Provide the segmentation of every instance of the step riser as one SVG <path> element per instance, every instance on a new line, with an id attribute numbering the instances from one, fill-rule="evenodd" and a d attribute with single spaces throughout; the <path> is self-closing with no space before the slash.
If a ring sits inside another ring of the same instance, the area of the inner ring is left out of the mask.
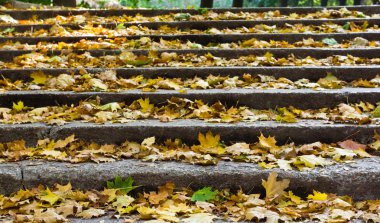
<path id="1" fill-rule="evenodd" d="M 73 15 L 77 15 L 87 13 L 91 15 L 104 16 L 115 16 L 128 15 L 132 16 L 138 14 L 146 16 L 153 16 L 166 14 L 173 13 L 183 13 L 200 14 L 199 10 L 189 9 L 180 9 L 158 10 L 144 9 L 122 10 L 90 10 L 86 9 L 78 10 L 61 10 L 16 10 L 12 11 L 6 10 L 0 10 L 0 14 L 7 14 L 11 16 L 16 19 L 30 19 L 33 15 L 38 15 L 40 19 L 47 18 L 55 17 L 58 15 L 66 16 Z M 344 7 L 282 7 L 267 7 L 263 8 L 238 8 L 212 9 L 213 12 L 222 13 L 227 11 L 236 13 L 241 12 L 263 12 L 279 10 L 282 14 L 299 13 L 309 13 L 323 10 L 325 8 L 338 10 Z M 366 14 L 375 14 L 379 12 L 379 6 L 344 6 L 349 10 L 354 10 L 362 12 Z"/>
<path id="2" fill-rule="evenodd" d="M 323 40 L 325 38 L 333 38 L 340 42 L 344 40 L 352 40 L 356 37 L 361 37 L 371 41 L 379 40 L 379 33 L 360 32 L 356 33 L 346 33 L 312 34 L 301 33 L 299 34 L 231 34 L 209 35 L 205 34 L 199 35 L 192 34 L 186 35 L 150 35 L 128 36 L 119 36 L 120 38 L 124 37 L 128 39 L 139 39 L 142 37 L 150 37 L 153 41 L 158 41 L 162 38 L 166 40 L 172 40 L 179 39 L 185 41 L 189 40 L 189 41 L 198 43 L 206 45 L 211 42 L 217 42 L 221 43 L 228 42 L 235 42 L 247 40 L 253 38 L 269 41 L 272 40 L 284 40 L 293 43 L 298 41 L 302 41 L 303 39 L 312 38 L 319 41 Z M 82 39 L 92 40 L 96 40 L 100 38 L 106 39 L 110 37 L 104 36 L 94 35 L 92 36 L 78 36 L 56 37 L 52 36 L 46 37 L 0 37 L 0 43 L 11 41 L 32 44 L 36 44 L 39 42 L 76 42 Z"/>
<path id="3" fill-rule="evenodd" d="M 343 49 L 326 49 L 304 48 L 294 48 L 290 49 L 280 48 L 270 48 L 260 49 L 254 48 L 256 49 L 212 49 L 190 50 L 184 49 L 176 50 L 168 49 L 156 50 L 158 54 L 163 52 L 176 53 L 179 55 L 184 54 L 194 54 L 200 56 L 210 53 L 214 56 L 228 58 L 237 58 L 243 56 L 254 55 L 261 56 L 268 52 L 272 53 L 274 57 L 280 58 L 281 57 L 287 57 L 293 54 L 297 57 L 304 58 L 308 56 L 316 58 L 323 58 L 335 55 L 350 55 L 358 57 L 373 58 L 379 57 L 380 53 L 380 48 Z M 116 50 L 106 50 L 58 50 L 48 51 L 46 54 L 50 56 L 66 54 L 72 52 L 80 54 L 88 51 L 92 56 L 98 57 L 106 55 L 118 55 L 124 51 Z M 14 57 L 33 52 L 32 50 L 0 50 L 0 58 L 4 61 L 12 61 Z M 151 50 L 126 50 L 137 55 L 148 55 Z"/>
<path id="4" fill-rule="evenodd" d="M 205 78 L 209 75 L 234 76 L 243 76 L 243 74 L 248 74 L 255 75 L 259 74 L 273 76 L 277 78 L 284 77 L 294 81 L 304 78 L 306 78 L 312 81 L 317 81 L 321 78 L 325 77 L 327 73 L 331 73 L 339 79 L 346 81 L 352 81 L 360 78 L 367 79 L 371 79 L 380 74 L 380 66 L 365 66 L 361 67 L 357 66 L 341 66 L 319 67 L 287 67 L 207 67 L 192 68 L 180 67 L 182 68 L 168 67 L 142 68 L 118 68 L 114 69 L 94 68 L 84 69 L 91 73 L 98 73 L 107 70 L 115 70 L 120 78 L 130 78 L 137 75 L 143 75 L 148 78 L 164 77 L 171 78 L 192 78 L 196 76 Z M 78 73 L 80 69 L 2 69 L 0 73 L 1 75 L 14 81 L 19 80 L 30 80 L 30 74 L 34 72 L 41 71 L 48 75 L 57 76 L 63 73 L 71 74 L 71 72 Z"/>
<path id="5" fill-rule="evenodd" d="M 149 137 L 156 136 L 158 143 L 170 138 L 181 138 L 185 143 L 192 144 L 197 143 L 198 139 L 198 133 L 211 131 L 215 134 L 220 134 L 222 139 L 228 142 L 257 142 L 257 137 L 261 134 L 275 136 L 277 141 L 281 144 L 291 141 L 301 144 L 319 141 L 326 143 L 331 143 L 345 140 L 349 138 L 364 143 L 371 142 L 374 131 L 380 132 L 380 126 L 374 125 L 324 124 L 320 121 L 301 121 L 297 123 L 283 123 L 267 121 L 248 123 L 243 122 L 232 124 L 208 123 L 198 120 L 179 120 L 166 123 L 159 122 L 158 120 L 148 120 L 144 121 L 138 121 L 122 124 L 88 124 L 76 122 L 62 126 L 51 126 L 40 124 L 0 125 L 0 142 L 8 142 L 16 140 L 23 139 L 31 146 L 35 145 L 37 140 L 47 138 L 58 139 L 62 139 L 73 134 L 79 139 L 103 144 L 107 143 L 120 144 L 127 140 L 140 142 Z"/>
<path id="6" fill-rule="evenodd" d="M 282 27 L 288 24 L 303 24 L 304 26 L 309 25 L 321 25 L 325 23 L 332 23 L 336 24 L 343 25 L 349 22 L 353 22 L 358 25 L 361 25 L 365 22 L 367 22 L 369 26 L 378 25 L 380 24 L 380 19 L 375 18 L 371 19 L 335 19 L 311 20 L 307 19 L 299 20 L 288 20 L 284 19 L 272 20 L 249 20 L 251 21 L 243 20 L 217 21 L 190 21 L 168 22 L 132 22 L 124 23 L 124 27 L 136 26 L 140 25 L 147 28 L 152 29 L 158 30 L 162 26 L 176 27 L 176 28 L 189 30 L 190 29 L 194 29 L 205 30 L 210 29 L 210 27 L 218 29 L 246 27 L 248 28 L 253 27 L 257 25 L 264 24 L 270 26 L 276 25 L 278 27 Z M 15 32 L 23 32 L 33 30 L 45 29 L 49 29 L 54 25 L 47 25 L 43 24 L 39 25 L 19 25 L 0 25 L 0 29 L 13 28 Z M 101 25 L 105 28 L 114 29 L 119 25 L 115 23 L 93 23 L 94 27 Z M 81 28 L 81 26 L 77 24 L 62 24 L 63 27 L 72 29 L 76 30 Z"/>
<path id="7" fill-rule="evenodd" d="M 149 163 L 132 160 L 127 160 L 111 163 L 98 164 L 88 163 L 75 165 L 53 162 L 19 162 L 23 172 L 23 185 L 27 188 L 32 188 L 41 185 L 53 186 L 55 183 L 66 184 L 70 181 L 74 188 L 78 188 L 84 190 L 96 189 L 100 190 L 105 187 L 105 181 L 110 180 L 117 176 L 125 177 L 132 176 L 135 180 L 137 185 L 144 186 L 139 190 L 153 190 L 167 182 L 173 182 L 179 187 L 190 187 L 194 189 L 202 188 L 205 185 L 220 189 L 225 188 L 230 188 L 235 191 L 241 189 L 252 192 L 262 192 L 261 180 L 266 179 L 270 172 L 278 172 L 280 178 L 290 179 L 291 183 L 289 189 L 298 194 L 305 196 L 315 190 L 342 195 L 347 195 L 352 196 L 355 200 L 374 199 L 380 197 L 380 171 L 379 158 L 359 160 L 347 167 L 347 165 L 338 165 L 325 167 L 323 170 L 318 168 L 311 171 L 284 171 L 276 169 L 273 170 L 263 169 L 254 164 L 227 162 L 221 162 L 215 166 L 197 166 L 174 162 L 167 162 Z M 18 191 L 20 182 L 12 182 L 14 185 L 13 191 Z"/>
<path id="8" fill-rule="evenodd" d="M 244 90 L 240 89 L 230 90 L 189 90 L 186 94 L 180 93 L 177 91 L 163 90 L 156 92 L 143 92 L 139 90 L 133 90 L 120 93 L 82 92 L 84 93 L 62 92 L 18 91 L 7 92 L 0 94 L 0 106 L 7 107 L 12 107 L 13 102 L 23 101 L 26 106 L 38 107 L 59 105 L 66 105 L 77 104 L 82 101 L 99 96 L 102 104 L 114 102 L 124 102 L 128 104 L 141 98 L 149 98 L 151 103 L 158 105 L 162 104 L 172 97 L 186 98 L 192 100 L 201 100 L 206 103 L 212 104 L 219 101 L 228 106 L 246 106 L 257 109 L 274 109 L 278 107 L 283 107 L 292 106 L 302 109 L 316 109 L 326 107 L 334 107 L 341 103 L 358 103 L 362 101 L 374 104 L 380 102 L 380 88 L 368 89 L 362 89 L 348 88 L 341 90 L 316 91 L 314 90 L 258 90 L 248 89 Z"/>

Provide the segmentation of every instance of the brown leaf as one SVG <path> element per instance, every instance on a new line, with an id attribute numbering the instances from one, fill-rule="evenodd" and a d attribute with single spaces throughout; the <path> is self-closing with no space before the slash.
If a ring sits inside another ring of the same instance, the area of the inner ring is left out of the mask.
<path id="1" fill-rule="evenodd" d="M 338 142 L 338 144 L 341 148 L 353 150 L 360 150 L 358 149 L 366 150 L 367 148 L 367 146 L 363 144 L 361 144 L 350 139 L 349 140 L 341 141 L 343 142 Z"/>

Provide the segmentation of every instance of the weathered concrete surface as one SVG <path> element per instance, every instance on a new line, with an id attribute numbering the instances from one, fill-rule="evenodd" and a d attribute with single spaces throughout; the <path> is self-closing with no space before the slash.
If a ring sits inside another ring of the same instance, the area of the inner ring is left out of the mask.
<path id="1" fill-rule="evenodd" d="M 197 143 L 198 132 L 204 132 L 211 131 L 215 134 L 220 134 L 222 139 L 226 142 L 234 142 L 238 141 L 251 142 L 255 142 L 260 134 L 275 136 L 277 141 L 281 143 L 289 142 L 290 139 L 296 143 L 309 143 L 320 141 L 327 143 L 331 143 L 340 141 L 350 138 L 363 143 L 371 142 L 375 130 L 380 133 L 380 125 L 369 125 L 337 124 L 326 123 L 325 121 L 311 120 L 302 120 L 296 123 L 282 123 L 270 121 L 249 122 L 242 122 L 230 124 L 226 123 L 208 123 L 201 120 L 176 120 L 166 123 L 155 120 L 140 120 L 121 124 L 99 124 L 74 122 L 61 126 L 53 126 L 38 124 L 0 125 L 0 136 L 8 135 L 0 138 L 0 142 L 7 142 L 18 139 L 25 139 L 28 145 L 35 145 L 37 139 L 47 138 L 60 139 L 74 134 L 79 139 L 101 143 L 113 143 L 120 144 L 127 140 L 140 142 L 144 139 L 150 137 L 155 136 L 158 142 L 162 142 L 169 138 L 179 138 L 188 143 Z M 36 129 L 36 125 L 41 126 L 39 129 L 46 133 L 42 135 Z"/>
<path id="2" fill-rule="evenodd" d="M 367 79 L 371 79 L 379 74 L 380 66 L 376 65 L 372 66 L 319 66 L 315 67 L 309 66 L 297 67 L 293 66 L 275 67 L 269 67 L 265 66 L 261 67 L 158 67 L 136 68 L 118 68 L 114 69 L 96 68 L 87 68 L 86 70 L 90 73 L 98 73 L 107 70 L 113 70 L 117 72 L 117 75 L 123 78 L 129 78 L 138 75 L 143 75 L 148 78 L 160 77 L 164 76 L 170 78 L 179 78 L 206 77 L 211 74 L 225 76 L 241 76 L 244 74 L 250 74 L 255 75 L 260 74 L 273 76 L 277 78 L 284 77 L 294 81 L 304 78 L 306 78 L 312 81 L 316 81 L 320 78 L 325 77 L 327 73 L 331 73 L 341 80 L 348 81 L 356 80 L 360 78 Z M 37 71 L 41 71 L 52 76 L 57 76 L 63 73 L 78 73 L 79 69 L 35 69 L 2 69 L 1 71 L 3 76 L 14 80 L 30 80 L 30 74 Z"/>
<path id="3" fill-rule="evenodd" d="M 121 37 L 125 37 L 129 39 L 138 39 L 142 37 L 148 37 L 153 40 L 158 41 L 162 38 L 166 40 L 172 40 L 179 39 L 185 41 L 189 40 L 189 41 L 206 45 L 211 42 L 225 43 L 226 42 L 237 42 L 254 38 L 262 40 L 285 40 L 292 43 L 305 39 L 310 38 L 321 41 L 325 38 L 333 38 L 340 42 L 344 40 L 352 40 L 356 37 L 361 37 L 371 41 L 378 40 L 378 32 L 354 32 L 352 33 L 287 33 L 283 34 L 271 33 L 231 34 L 218 34 L 214 35 L 208 34 L 181 34 L 169 35 L 165 34 L 159 35 L 150 35 L 128 36 L 118 36 Z M 40 42 L 76 42 L 82 39 L 93 40 L 97 40 L 100 38 L 109 38 L 108 36 L 102 35 L 86 35 L 84 36 L 67 36 L 63 37 L 59 36 L 33 37 L 24 37 L 20 36 L 14 37 L 0 37 L 0 43 L 10 41 L 33 44 Z"/>
<path id="4" fill-rule="evenodd" d="M 206 30 L 211 27 L 219 29 L 224 29 L 228 28 L 232 29 L 242 27 L 248 27 L 246 28 L 254 27 L 257 25 L 263 24 L 271 26 L 275 25 L 278 27 L 282 27 L 288 24 L 318 25 L 325 23 L 332 23 L 340 25 L 343 25 L 349 22 L 353 22 L 358 25 L 362 25 L 366 21 L 370 27 L 371 26 L 380 24 L 380 18 L 342 18 L 340 19 L 304 19 L 300 20 L 294 19 L 262 20 L 220 20 L 218 21 L 214 20 L 192 21 L 154 22 L 128 22 L 124 23 L 124 27 L 129 27 L 139 25 L 152 29 L 158 30 L 162 26 L 166 26 L 189 30 L 193 29 Z M 14 28 L 16 32 L 24 32 L 32 30 L 38 30 L 43 29 L 48 30 L 55 24 L 40 24 L 30 25 L 6 24 L 4 25 L 0 25 L 0 29 Z M 118 24 L 114 23 L 95 23 L 92 25 L 96 26 L 100 25 L 106 28 L 112 29 L 116 28 Z M 81 28 L 80 24 L 60 24 L 66 28 L 75 30 Z"/>
<path id="5" fill-rule="evenodd" d="M 0 13 L 4 14 L 8 14 L 17 19 L 29 19 L 34 15 L 39 15 L 39 18 L 46 18 L 55 17 L 58 15 L 68 16 L 69 15 L 76 15 L 85 13 L 89 13 L 91 15 L 106 16 L 110 15 L 114 16 L 121 15 L 133 15 L 140 14 L 146 16 L 152 16 L 165 14 L 172 13 L 183 13 L 200 14 L 200 11 L 195 9 L 162 9 L 158 10 L 146 9 L 127 9 L 129 10 L 121 9 L 122 10 L 114 9 L 109 10 L 101 9 L 94 9 L 90 10 L 86 9 L 80 9 L 76 10 L 68 9 L 38 9 L 36 10 L 0 10 Z M 368 14 L 374 14 L 379 12 L 379 6 L 373 5 L 370 6 L 366 5 L 362 5 L 360 6 L 346 6 L 324 7 L 267 7 L 245 8 L 213 8 L 212 11 L 220 13 L 228 11 L 231 12 L 262 12 L 278 10 L 283 14 L 298 13 L 306 13 L 319 11 L 325 8 L 338 10 L 343 7 L 349 10 L 354 10 L 362 12 Z"/>
<path id="6" fill-rule="evenodd" d="M 158 90 L 154 92 L 144 92 L 140 90 L 133 90 L 117 92 L 78 92 L 46 91 L 11 91 L 0 94 L 0 106 L 11 107 L 15 101 L 23 101 L 25 105 L 34 107 L 51 106 L 59 104 L 64 105 L 78 104 L 79 102 L 92 98 L 100 97 L 101 103 L 120 102 L 130 103 L 141 98 L 149 98 L 151 103 L 160 104 L 166 103 L 167 100 L 173 97 L 184 98 L 192 100 L 202 100 L 206 103 L 212 104 L 219 101 L 229 106 L 246 106 L 257 109 L 272 109 L 279 107 L 293 106 L 302 109 L 315 109 L 327 107 L 334 107 L 341 103 L 356 103 L 363 101 L 375 104 L 380 101 L 380 88 L 347 88 L 340 89 L 319 91 L 311 89 L 268 89 L 264 90 L 256 89 L 220 89 L 198 90 L 189 90 L 185 93 L 181 93 L 176 90 Z"/>
<path id="7" fill-rule="evenodd" d="M 18 163 L 0 163 L 0 194 L 4 194 L 8 195 L 18 190 L 18 189 L 22 189 L 23 184 L 22 183 L 22 172 L 21 168 Z"/>
<path id="8" fill-rule="evenodd" d="M 34 124 L 20 125 L 14 124 L 12 125 L 0 124 L 0 142 L 9 142 L 17 140 L 24 140 L 26 141 L 28 145 L 35 145 L 38 139 L 48 138 L 50 127 L 44 124 L 36 123 Z"/>
<path id="9" fill-rule="evenodd" d="M 317 48 L 304 48 L 259 48 L 237 49 L 165 49 L 160 49 L 156 50 L 159 55 L 163 52 L 176 53 L 180 55 L 185 54 L 193 54 L 201 56 L 210 53 L 216 57 L 237 58 L 242 56 L 253 55 L 261 56 L 268 52 L 272 53 L 276 57 L 287 57 L 292 54 L 297 57 L 303 58 L 308 56 L 316 58 L 323 58 L 335 55 L 350 55 L 358 57 L 377 58 L 380 53 L 380 48 L 377 47 L 373 48 L 347 48 L 339 49 Z M 138 55 L 148 55 L 150 50 L 139 49 L 127 50 L 103 49 L 99 50 L 52 50 L 45 53 L 50 56 L 55 55 L 62 55 L 74 52 L 79 53 L 87 52 L 96 57 L 107 55 L 118 55 L 124 51 L 128 51 Z M 3 61 L 12 61 L 14 57 L 33 52 L 33 50 L 0 50 L 0 56 Z"/>
<path id="10" fill-rule="evenodd" d="M 50 186 L 56 183 L 64 184 L 71 182 L 74 188 L 87 189 L 101 189 L 105 186 L 105 182 L 112 179 L 117 176 L 127 177 L 132 176 L 135 180 L 137 185 L 141 185 L 146 190 L 155 189 L 159 186 L 169 181 L 174 183 L 179 187 L 189 187 L 196 189 L 206 186 L 211 186 L 217 188 L 230 188 L 234 190 L 241 188 L 246 191 L 262 191 L 261 180 L 266 179 L 269 173 L 273 171 L 278 172 L 280 178 L 286 178 L 291 180 L 290 189 L 299 194 L 305 195 L 315 190 L 342 195 L 348 195 L 353 196 L 355 200 L 370 199 L 378 199 L 380 196 L 380 157 L 365 159 L 361 159 L 349 164 L 341 164 L 320 168 L 316 168 L 310 171 L 301 172 L 296 170 L 290 171 L 285 171 L 277 169 L 270 170 L 262 168 L 255 164 L 231 162 L 221 162 L 215 166 L 199 166 L 175 162 L 163 162 L 151 163 L 134 160 L 125 160 L 112 163 L 97 164 L 93 163 L 76 164 L 72 164 L 53 162 L 41 162 L 38 165 L 36 162 L 26 161 L 20 163 L 24 172 L 24 184 L 27 188 L 31 188 L 41 184 Z"/>

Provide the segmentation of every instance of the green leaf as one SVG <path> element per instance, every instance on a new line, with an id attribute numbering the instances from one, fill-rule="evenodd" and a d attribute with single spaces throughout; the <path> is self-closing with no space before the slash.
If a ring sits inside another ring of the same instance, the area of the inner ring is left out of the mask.
<path id="1" fill-rule="evenodd" d="M 15 28 L 11 27 L 13 28 L 7 28 L 2 31 L 2 33 L 6 34 L 7 33 L 11 33 L 15 31 Z"/>
<path id="2" fill-rule="evenodd" d="M 199 13 L 202 13 L 200 14 L 204 15 L 209 13 L 209 10 L 206 8 L 200 8 L 198 9 Z"/>
<path id="3" fill-rule="evenodd" d="M 378 107 L 373 111 L 373 117 L 378 118 L 380 117 L 380 106 L 376 106 Z"/>
<path id="4" fill-rule="evenodd" d="M 177 21 L 181 21 L 185 20 L 186 21 L 190 20 L 191 16 L 189 13 L 179 13 L 175 15 L 174 19 Z"/>
<path id="5" fill-rule="evenodd" d="M 334 45 L 338 44 L 338 42 L 333 38 L 325 38 L 321 41 L 324 43 L 331 46 Z"/>
<path id="6" fill-rule="evenodd" d="M 357 18 L 365 18 L 366 17 L 365 14 L 364 14 L 361 12 L 357 12 L 356 15 Z"/>
<path id="7" fill-rule="evenodd" d="M 206 187 L 202 189 L 195 192 L 192 197 L 191 200 L 194 201 L 208 201 L 213 200 L 215 199 L 218 192 L 217 190 L 213 191 L 212 188 L 213 187 Z"/>
<path id="8" fill-rule="evenodd" d="M 350 24 L 348 21 L 346 24 L 341 27 L 346 30 L 350 29 Z"/>
<path id="9" fill-rule="evenodd" d="M 121 109 L 120 105 L 116 102 L 111 102 L 113 103 L 109 103 L 101 106 L 99 109 L 103 111 L 107 111 L 107 110 L 109 111 L 116 112 L 116 111 Z"/>
<path id="10" fill-rule="evenodd" d="M 116 176 L 114 180 L 115 181 L 107 181 L 107 188 L 110 189 L 119 189 L 123 194 L 127 194 L 131 191 L 138 187 L 139 186 L 133 186 L 134 180 L 130 176 L 124 180 L 119 176 Z"/>
<path id="11" fill-rule="evenodd" d="M 121 23 L 116 26 L 116 30 L 123 29 L 127 28 L 124 26 L 124 23 Z"/>

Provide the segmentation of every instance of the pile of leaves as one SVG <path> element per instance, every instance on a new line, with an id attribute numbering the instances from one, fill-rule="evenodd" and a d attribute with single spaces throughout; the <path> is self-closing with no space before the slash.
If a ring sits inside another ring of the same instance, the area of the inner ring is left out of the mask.
<path id="1" fill-rule="evenodd" d="M 242 41 L 221 43 L 211 42 L 206 45 L 194 42 L 180 40 L 182 39 L 166 40 L 161 38 L 160 41 L 155 41 L 148 37 L 143 37 L 136 39 L 129 39 L 125 37 L 118 37 L 114 38 L 100 38 L 96 40 L 91 40 L 83 39 L 77 42 L 71 43 L 61 42 L 57 43 L 51 42 L 40 42 L 36 44 L 31 44 L 9 41 L 0 44 L 0 49 L 5 50 L 31 50 L 45 53 L 54 50 L 87 50 L 110 49 L 118 49 L 122 50 L 139 49 L 157 50 L 162 49 L 230 49 L 253 48 L 293 48 L 297 47 L 318 48 L 357 48 L 380 47 L 380 41 L 369 41 L 361 37 L 357 37 L 352 40 L 344 40 L 339 43 L 333 38 L 326 38 L 320 41 L 309 38 L 292 43 L 284 40 L 273 40 L 267 41 L 254 38 Z"/>
<path id="2" fill-rule="evenodd" d="M 7 124 L 32 123 L 44 123 L 62 125 L 67 122 L 78 121 L 96 123 L 126 123 L 133 120 L 146 119 L 158 119 L 163 122 L 167 122 L 177 119 L 198 119 L 216 123 L 220 122 L 227 123 L 265 121 L 274 121 L 292 123 L 297 122 L 298 119 L 313 120 L 328 120 L 333 123 L 374 124 L 378 124 L 380 115 L 380 106 L 376 106 L 370 103 L 364 102 L 353 104 L 346 104 L 342 103 L 334 108 L 311 109 L 303 110 L 292 107 L 285 107 L 274 109 L 260 110 L 249 108 L 244 106 L 236 107 L 228 107 L 219 102 L 209 105 L 205 104 L 202 100 L 198 100 L 192 101 L 188 99 L 172 97 L 165 102 L 161 102 L 156 105 L 150 103 L 149 98 L 135 100 L 129 105 L 122 102 L 114 102 L 106 104 L 100 104 L 100 99 L 83 101 L 77 106 L 72 105 L 37 107 L 39 108 L 28 107 L 21 101 L 14 103 L 12 108 L 0 107 L 0 123 Z"/>
<path id="3" fill-rule="evenodd" d="M 105 23 L 148 22 L 164 22 L 187 21 L 201 21 L 210 20 L 214 21 L 225 20 L 270 20 L 277 19 L 275 20 L 293 19 L 331 19 L 344 18 L 348 19 L 361 18 L 379 18 L 380 14 L 367 15 L 362 12 L 343 8 L 337 10 L 325 8 L 321 10 L 304 14 L 293 13 L 289 14 L 283 14 L 278 10 L 262 12 L 233 12 L 227 11 L 218 13 L 210 10 L 202 10 L 203 14 L 177 13 L 171 13 L 153 16 L 146 16 L 139 14 L 133 15 L 127 14 L 115 16 L 110 15 L 105 17 L 103 16 L 91 15 L 87 13 L 66 16 L 58 15 L 56 17 L 41 19 L 36 15 L 27 20 L 17 20 L 6 14 L 0 15 L 0 24 L 20 24 L 24 25 L 39 24 L 74 24 L 97 23 Z"/>
<path id="4" fill-rule="evenodd" d="M 285 170 L 291 170 L 296 167 L 299 170 L 306 170 L 317 167 L 321 167 L 331 165 L 342 162 L 351 162 L 357 158 L 368 158 L 373 156 L 369 153 L 380 150 L 380 136 L 375 134 L 373 143 L 367 145 L 359 143 L 349 139 L 344 141 L 333 144 L 326 144 L 319 142 L 301 145 L 296 145 L 293 143 L 278 146 L 274 137 L 259 136 L 257 143 L 250 144 L 243 142 L 235 143 L 227 145 L 221 140 L 220 135 L 215 135 L 210 132 L 198 135 L 199 144 L 188 146 L 179 139 L 168 139 L 162 144 L 156 143 L 155 137 L 148 138 L 139 143 L 127 141 L 120 145 L 109 144 L 101 145 L 76 139 L 74 135 L 61 140 L 44 139 L 39 141 L 35 147 L 27 147 L 24 140 L 21 140 L 0 144 L 0 162 L 14 162 L 29 159 L 40 159 L 56 161 L 61 161 L 73 163 L 90 162 L 90 161 L 98 163 L 107 162 L 112 162 L 123 159 L 138 159 L 149 162 L 162 161 L 177 161 L 201 165 L 216 165 L 220 160 L 240 162 L 255 163 L 264 168 L 279 168 Z"/>
<path id="5" fill-rule="evenodd" d="M 74 27 L 66 27 L 58 24 L 52 25 L 49 30 L 43 29 L 33 29 L 29 31 L 20 32 L 15 30 L 15 28 L 7 28 L 0 32 L 0 36 L 11 37 L 34 37 L 57 36 L 61 37 L 72 36 L 96 36 L 101 35 L 109 37 L 121 37 L 145 35 L 162 35 L 203 34 L 240 34 L 255 33 L 259 34 L 264 33 L 276 33 L 280 34 L 293 33 L 345 33 L 368 32 L 379 32 L 379 25 L 370 25 L 366 21 L 362 23 L 349 22 L 343 25 L 329 22 L 325 22 L 319 25 L 303 25 L 302 23 L 292 24 L 287 24 L 280 26 L 274 25 L 270 26 L 265 24 L 260 24 L 249 27 L 225 28 L 224 29 L 210 28 L 206 30 L 196 29 L 181 29 L 178 27 L 166 25 L 161 26 L 156 29 L 140 25 L 134 25 L 124 26 L 124 24 L 120 24 L 116 26 L 110 25 L 87 24 L 82 26 Z"/>
<path id="6" fill-rule="evenodd" d="M 287 191 L 290 181 L 286 179 L 278 180 L 276 173 L 271 173 L 267 180 L 262 180 L 262 185 L 265 190 L 265 195 L 257 194 L 247 194 L 240 190 L 235 193 L 227 189 L 215 190 L 209 186 L 194 192 L 188 188 L 179 189 L 172 183 L 168 183 L 162 186 L 156 191 L 138 193 L 134 196 L 128 194 L 134 189 L 132 178 L 123 179 L 118 177 L 113 181 L 107 182 L 107 188 L 101 191 L 94 190 L 88 191 L 82 191 L 73 189 L 70 183 L 66 185 L 57 185 L 53 188 L 40 186 L 31 190 L 21 190 L 9 197 L 0 195 L 0 218 L 4 217 L 2 222 L 21 222 L 54 223 L 68 222 L 70 217 L 89 219 L 95 218 L 115 212 L 114 217 L 124 218 L 125 222 L 132 223 L 138 220 L 143 220 L 147 223 L 212 223 L 218 219 L 233 221 L 262 221 L 266 219 L 267 222 L 301 222 L 317 220 L 321 222 L 347 222 L 351 220 L 360 219 L 366 222 L 380 222 L 380 200 L 371 200 L 355 202 L 348 196 L 339 196 L 316 191 L 304 198 L 299 197 L 291 191 Z"/>
<path id="7" fill-rule="evenodd" d="M 48 75 L 40 71 L 31 73 L 29 80 L 24 81 L 20 80 L 13 81 L 4 77 L 0 82 L 0 92 L 5 91 L 31 90 L 68 91 L 82 92 L 97 91 L 118 92 L 137 89 L 140 89 L 145 92 L 152 92 L 160 89 L 169 90 L 177 90 L 182 93 L 187 93 L 187 89 L 233 89 L 237 88 L 252 89 L 312 89 L 316 90 L 333 89 L 340 89 L 344 87 L 356 87 L 375 88 L 380 87 L 380 75 L 370 80 L 364 79 L 355 80 L 350 83 L 340 80 L 332 74 L 328 74 L 325 78 L 320 78 L 316 83 L 304 78 L 296 81 L 292 81 L 283 77 L 277 79 L 273 76 L 244 74 L 243 76 L 218 76 L 210 75 L 205 78 L 198 77 L 190 78 L 168 78 L 162 77 L 150 78 L 146 78 L 142 75 L 135 76 L 128 78 L 118 77 L 115 70 L 109 70 L 94 74 L 83 69 L 77 74 L 73 73 L 69 74 L 61 74 L 57 76 Z"/>
<path id="8" fill-rule="evenodd" d="M 314 58 L 310 56 L 299 58 L 294 55 L 289 55 L 286 57 L 275 57 L 272 53 L 268 52 L 263 55 L 254 55 L 242 56 L 235 58 L 218 57 L 208 53 L 204 55 L 188 54 L 178 54 L 174 52 L 169 53 L 165 52 L 159 54 L 155 51 L 150 51 L 148 55 L 138 54 L 128 51 L 124 51 L 118 55 L 92 56 L 90 52 L 80 53 L 71 53 L 59 55 L 50 55 L 39 53 L 29 53 L 14 57 L 12 62 L 0 62 L 0 68 L 7 68 L 11 69 L 18 68 L 106 68 L 122 68 L 145 67 L 230 67 L 234 66 L 239 67 L 243 66 L 247 67 L 266 66 L 358 66 L 380 65 L 380 58 L 371 58 L 357 57 L 350 55 L 335 55 L 322 58 Z"/>

